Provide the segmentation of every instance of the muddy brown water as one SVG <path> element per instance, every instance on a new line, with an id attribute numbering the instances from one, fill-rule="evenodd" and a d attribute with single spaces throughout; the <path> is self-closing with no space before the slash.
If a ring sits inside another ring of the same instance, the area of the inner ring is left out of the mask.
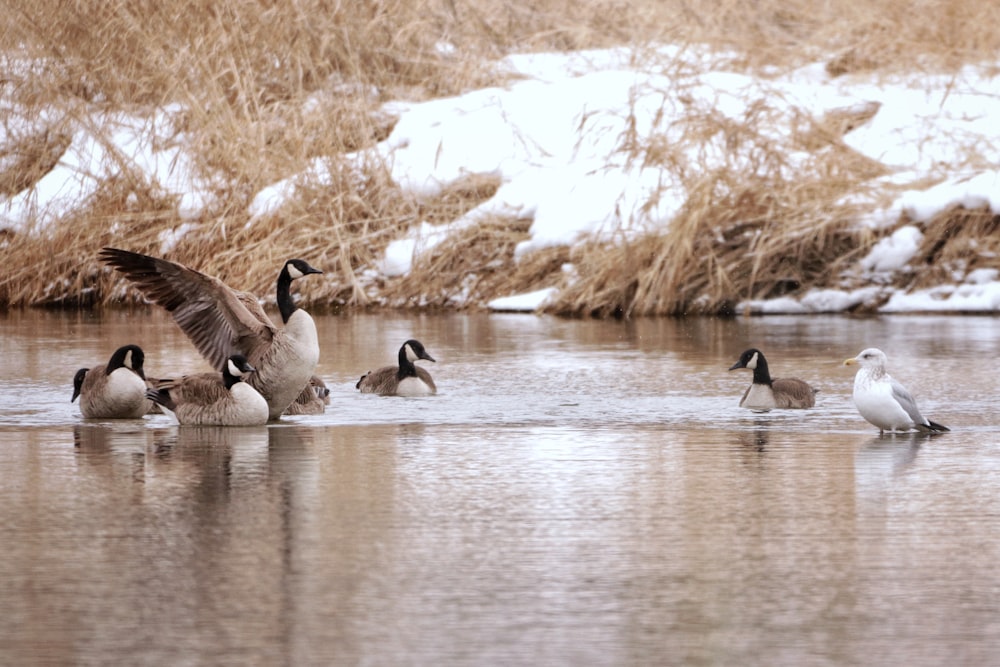
<path id="1" fill-rule="evenodd" d="M 322 348 L 320 371 L 331 387 L 332 404 L 323 415 L 296 417 L 258 428 L 179 428 L 163 415 L 121 422 L 86 422 L 69 399 L 75 369 L 103 363 L 118 344 L 140 343 L 153 376 L 202 369 L 200 359 L 169 319 L 157 312 L 89 314 L 18 311 L 0 314 L 3 385 L 0 401 L 0 664 L 411 665 L 693 665 L 995 664 L 1000 662 L 1000 443 L 998 416 L 1000 319 L 989 317 L 784 317 L 603 322 L 499 314 L 318 316 Z M 852 370 L 839 364 L 868 345 L 886 349 L 894 375 L 909 386 L 927 416 L 954 428 L 942 436 L 879 436 L 850 403 Z M 736 407 L 751 374 L 726 370 L 751 344 L 765 349 L 774 375 L 799 375 L 822 390 L 812 410 L 753 414 Z M 352 387 L 362 371 L 393 361 L 400 344 L 411 335 L 426 343 L 440 395 L 422 400 L 360 396 Z"/>

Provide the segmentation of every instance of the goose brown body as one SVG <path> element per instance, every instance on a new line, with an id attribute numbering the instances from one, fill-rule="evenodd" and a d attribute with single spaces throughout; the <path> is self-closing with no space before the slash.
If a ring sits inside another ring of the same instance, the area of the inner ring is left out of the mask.
<path id="1" fill-rule="evenodd" d="M 306 387 L 319 359 L 318 337 L 313 319 L 307 312 L 295 306 L 290 294 L 291 281 L 309 274 L 322 272 L 300 259 L 288 260 L 281 269 L 276 285 L 277 302 L 284 326 L 280 328 L 274 324 L 252 294 L 234 290 L 218 279 L 171 261 L 113 248 L 104 248 L 100 254 L 101 259 L 121 272 L 150 300 L 164 307 L 206 360 L 214 367 L 220 368 L 232 354 L 244 355 L 257 370 L 246 381 L 263 396 L 269 405 L 269 419 L 277 419 Z"/>

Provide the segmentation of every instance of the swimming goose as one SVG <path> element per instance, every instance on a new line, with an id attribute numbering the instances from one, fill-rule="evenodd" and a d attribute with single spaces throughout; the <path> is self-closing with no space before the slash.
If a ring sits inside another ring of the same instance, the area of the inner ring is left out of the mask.
<path id="1" fill-rule="evenodd" d="M 418 340 L 409 339 L 401 347 L 398 354 L 398 366 L 387 366 L 374 371 L 370 371 L 361 377 L 355 387 L 363 393 L 374 393 L 384 396 L 424 396 L 436 394 L 436 387 L 428 371 L 415 365 L 414 361 L 422 359 L 434 362 L 434 358 L 430 356 Z"/>
<path id="2" fill-rule="evenodd" d="M 160 380 L 156 388 L 147 390 L 146 396 L 165 410 L 173 414 L 180 424 L 187 425 L 251 426 L 265 424 L 269 417 L 269 407 L 265 399 L 243 379 L 255 369 L 242 354 L 231 355 L 222 368 L 222 373 L 203 373 L 184 376 L 177 380 L 169 379 Z"/>
<path id="3" fill-rule="evenodd" d="M 889 375 L 886 369 L 887 357 L 879 348 L 869 348 L 864 350 L 855 357 L 843 361 L 844 365 L 860 365 L 855 377 L 853 392 L 853 399 L 861 416 L 880 430 L 880 435 L 887 431 L 907 431 L 913 429 L 925 432 L 935 432 L 950 431 L 947 427 L 924 418 L 918 410 L 915 400 L 905 387 Z"/>
<path id="4" fill-rule="evenodd" d="M 295 400 L 286 409 L 283 414 L 288 415 L 315 414 L 321 414 L 325 412 L 325 407 L 330 404 L 330 390 L 322 379 L 318 375 L 313 375 L 309 383 Z"/>
<path id="5" fill-rule="evenodd" d="M 763 354 L 758 349 L 752 348 L 743 352 L 739 359 L 729 370 L 744 368 L 753 370 L 753 381 L 742 397 L 739 406 L 756 411 L 766 411 L 777 408 L 792 408 L 797 409 L 814 407 L 817 390 L 800 379 L 792 378 L 772 379 L 769 373 L 767 362 Z"/>
<path id="6" fill-rule="evenodd" d="M 257 370 L 247 381 L 269 402 L 269 419 L 277 419 L 307 385 L 318 362 L 319 348 L 315 323 L 309 314 L 295 305 L 290 293 L 291 282 L 306 275 L 323 273 L 300 259 L 287 260 L 279 273 L 276 286 L 277 304 L 285 327 L 277 328 L 252 294 L 233 290 L 220 280 L 171 261 L 113 248 L 104 248 L 99 255 L 102 260 L 124 274 L 150 300 L 164 307 L 206 360 L 215 368 L 221 368 L 232 354 L 242 354 Z"/>
<path id="7" fill-rule="evenodd" d="M 84 418 L 107 419 L 124 419 L 141 418 L 151 407 L 145 396 L 146 384 L 143 368 L 144 354 L 141 348 L 135 345 L 126 345 L 117 349 L 111 357 L 106 367 L 88 369 L 80 368 L 74 376 L 74 389 L 71 402 L 80 397 L 80 407 Z"/>

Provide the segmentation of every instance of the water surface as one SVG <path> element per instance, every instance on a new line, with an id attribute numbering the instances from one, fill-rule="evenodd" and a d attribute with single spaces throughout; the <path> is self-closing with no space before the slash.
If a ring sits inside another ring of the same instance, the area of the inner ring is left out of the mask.
<path id="1" fill-rule="evenodd" d="M 1000 430 L 995 423 L 1000 319 L 979 317 L 807 318 L 575 321 L 525 315 L 364 315 L 317 318 L 322 348 L 320 371 L 333 390 L 328 412 L 253 428 L 180 428 L 163 415 L 132 421 L 86 421 L 69 401 L 76 368 L 102 364 L 121 343 L 141 343 L 152 376 L 204 369 L 196 351 L 162 313 L 141 311 L 95 315 L 31 311 L 0 314 L 5 375 L 0 404 L 0 664 L 37 664 L 388 665 L 857 664 L 988 664 L 1000 661 L 1000 473 Z M 852 370 L 839 362 L 873 344 L 887 350 L 892 372 L 912 390 L 926 415 L 955 429 L 944 435 L 879 437 L 850 404 Z M 765 349 L 774 375 L 797 375 L 821 389 L 815 409 L 755 414 L 736 407 L 751 374 L 725 371 L 751 344 Z M 439 363 L 429 365 L 441 394 L 424 400 L 361 396 L 352 387 L 362 372 L 392 361 L 401 342 L 419 337 Z"/>

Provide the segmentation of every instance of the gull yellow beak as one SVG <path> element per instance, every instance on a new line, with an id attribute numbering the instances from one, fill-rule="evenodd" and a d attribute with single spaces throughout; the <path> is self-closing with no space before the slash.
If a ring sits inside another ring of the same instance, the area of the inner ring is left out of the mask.
<path id="1" fill-rule="evenodd" d="M 855 365 L 858 363 L 856 359 L 857 358 L 849 358 L 845 360 L 844 361 L 842 365 L 848 366 L 849 365 Z"/>

